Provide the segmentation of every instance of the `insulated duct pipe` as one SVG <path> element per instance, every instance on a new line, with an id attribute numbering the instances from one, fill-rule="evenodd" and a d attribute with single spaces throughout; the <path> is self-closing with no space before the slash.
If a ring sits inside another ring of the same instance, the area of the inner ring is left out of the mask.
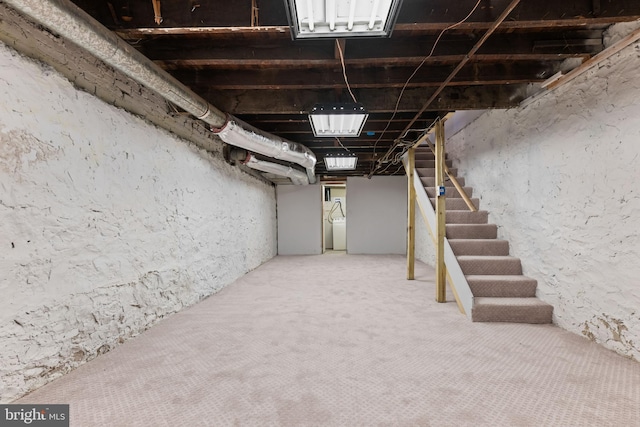
<path id="1" fill-rule="evenodd" d="M 306 184 L 315 182 L 314 168 L 316 163 L 316 158 L 312 151 L 305 146 L 275 136 L 262 131 L 234 117 L 230 117 L 221 129 L 212 129 L 222 139 L 232 145 L 265 155 L 277 159 L 289 161 L 296 163 L 306 168 L 308 174 L 305 178 Z M 277 173 L 278 172 L 266 171 L 267 172 Z"/>
<path id="2" fill-rule="evenodd" d="M 217 109 L 166 72 L 68 0 L 3 0 L 15 9 L 88 51 L 101 60 L 157 93 L 176 105 L 208 124 L 214 129 L 225 130 L 229 124 L 227 115 Z M 311 183 L 315 182 L 314 170 L 316 159 L 312 152 L 305 147 L 263 132 L 245 131 L 237 124 L 223 134 L 218 132 L 221 139 L 229 144 L 239 146 L 267 156 L 274 152 L 280 152 L 280 159 L 297 163 L 302 159 Z M 288 145 L 278 150 L 277 145 Z M 257 138 L 257 140 L 244 140 L 247 138 Z M 306 155 L 299 155 L 304 151 Z"/>
<path id="3" fill-rule="evenodd" d="M 250 168 L 264 172 L 280 175 L 288 178 L 296 185 L 306 185 L 309 183 L 308 176 L 303 172 L 288 166 L 276 163 L 264 161 L 256 159 L 254 155 L 246 150 L 242 149 L 233 149 L 229 155 L 230 159 L 237 161 Z"/>
<path id="4" fill-rule="evenodd" d="M 249 155 L 243 164 L 253 169 L 287 177 L 296 185 L 307 185 L 309 182 L 307 174 L 294 168 L 276 163 L 264 161 L 256 159 L 253 155 L 249 154 Z"/>

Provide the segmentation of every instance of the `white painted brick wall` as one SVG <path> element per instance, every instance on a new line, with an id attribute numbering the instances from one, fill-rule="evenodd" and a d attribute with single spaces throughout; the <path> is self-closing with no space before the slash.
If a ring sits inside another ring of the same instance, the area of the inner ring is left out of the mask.
<path id="1" fill-rule="evenodd" d="M 559 326 L 584 336 L 624 355 L 640 360 L 640 73 L 640 44 L 635 43 L 595 68 L 525 107 L 503 111 L 489 111 L 447 141 L 447 149 L 460 173 L 481 199 L 481 208 L 490 211 L 490 221 L 499 225 L 499 237 L 510 240 L 512 254 L 522 258 L 524 273 L 538 280 L 538 296 L 555 306 L 554 320 Z"/>
<path id="2" fill-rule="evenodd" d="M 156 321 L 215 292 L 276 254 L 275 188 L 240 171 L 175 136 L 77 89 L 55 72 L 0 44 L 0 241 L 0 401 L 7 402 L 47 382 L 148 328 Z"/>

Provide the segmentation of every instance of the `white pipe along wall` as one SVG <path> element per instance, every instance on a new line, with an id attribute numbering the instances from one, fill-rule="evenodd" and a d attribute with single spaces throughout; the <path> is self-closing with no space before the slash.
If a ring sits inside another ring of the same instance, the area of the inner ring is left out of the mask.
<path id="1" fill-rule="evenodd" d="M 29 59 L 0 43 L 0 193 L 0 384 L 0 402 L 8 402 L 61 375 L 147 329 L 159 320 L 212 294 L 277 254 L 275 187 L 249 175 L 168 132 L 75 88 L 73 84 L 46 66 Z"/>
<path id="2" fill-rule="evenodd" d="M 168 100 L 211 126 L 212 130 L 224 141 L 232 145 L 254 151 L 258 153 L 299 164 L 307 169 L 308 183 L 315 183 L 315 155 L 307 147 L 261 131 L 225 114 L 210 104 L 125 42 L 78 7 L 68 0 L 4 0 L 7 4 L 83 48 L 109 65 L 119 70 L 129 77 L 153 90 Z"/>
<path id="3" fill-rule="evenodd" d="M 490 212 L 490 222 L 498 224 L 498 237 L 510 240 L 512 254 L 522 259 L 524 274 L 538 280 L 538 297 L 554 306 L 554 323 L 629 357 L 640 360 L 640 240 L 640 199 L 638 162 L 640 158 L 640 80 L 637 73 L 640 66 L 640 43 L 636 42 L 566 84 L 537 98 L 520 108 L 488 111 L 455 135 L 448 135 L 447 150 L 455 165 L 481 199 L 481 207 Z M 609 31 L 608 39 L 614 37 L 619 26 Z"/>

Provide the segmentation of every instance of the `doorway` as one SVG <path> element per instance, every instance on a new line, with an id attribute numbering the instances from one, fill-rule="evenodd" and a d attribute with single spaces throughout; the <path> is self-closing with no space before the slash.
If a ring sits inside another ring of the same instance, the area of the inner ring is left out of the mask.
<path id="1" fill-rule="evenodd" d="M 323 196 L 323 253 L 330 252 L 341 252 L 346 253 L 346 224 L 347 220 L 346 213 L 346 182 L 333 182 L 323 184 L 322 188 Z"/>

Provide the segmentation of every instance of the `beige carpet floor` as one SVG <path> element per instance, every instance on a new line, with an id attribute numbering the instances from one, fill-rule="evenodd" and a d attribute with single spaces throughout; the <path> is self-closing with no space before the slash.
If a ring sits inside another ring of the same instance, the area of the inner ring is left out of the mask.
<path id="1" fill-rule="evenodd" d="M 640 363 L 619 356 L 579 336 L 550 325 L 489 324 L 472 323 L 459 313 L 455 303 L 436 304 L 432 268 L 418 263 L 415 282 L 405 280 L 405 259 L 399 256 L 362 256 L 337 254 L 275 258 L 202 303 L 166 319 L 148 331 L 15 403 L 70 403 L 72 426 L 597 426 L 640 426 Z"/>

